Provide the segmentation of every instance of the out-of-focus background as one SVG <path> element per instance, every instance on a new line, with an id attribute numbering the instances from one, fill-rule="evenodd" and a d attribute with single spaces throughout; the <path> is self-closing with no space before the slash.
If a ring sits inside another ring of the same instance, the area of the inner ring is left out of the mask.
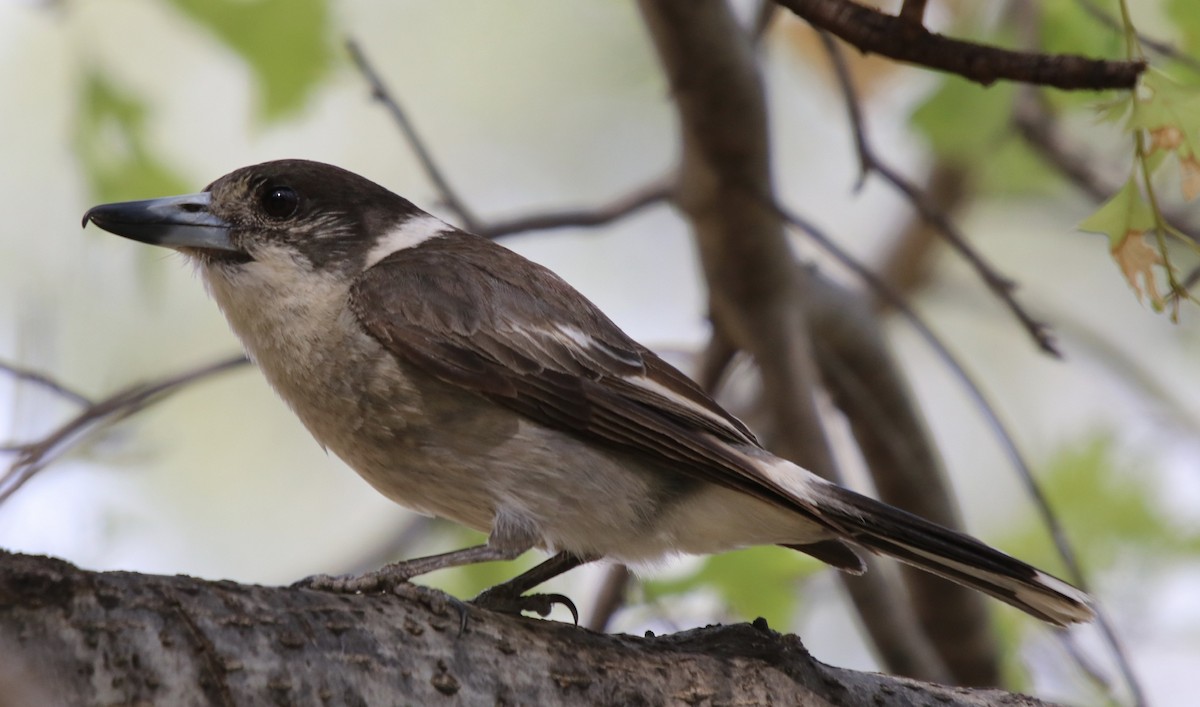
<path id="1" fill-rule="evenodd" d="M 343 50 L 346 36 L 357 40 L 410 116 L 454 186 L 483 220 L 604 202 L 667 172 L 677 155 L 675 121 L 665 81 L 633 2 L 585 0 L 436 1 L 216 0 L 0 2 L 0 360 L 40 372 L 93 398 L 238 353 L 238 344 L 181 257 L 78 226 L 85 208 L 98 202 L 192 192 L 236 167 L 282 157 L 317 159 L 355 170 L 451 220 L 410 149 Z M 1106 239 L 1074 228 L 1097 208 L 1012 144 L 1016 139 L 986 103 L 1007 88 L 965 89 L 936 74 L 875 61 L 854 64 L 877 151 L 916 178 L 956 148 L 979 164 L 980 195 L 956 218 L 981 253 L 1020 284 L 1019 299 L 1053 328 L 1066 360 L 1046 358 L 957 256 L 938 251 L 929 278 L 911 292 L 914 305 L 978 380 L 1043 482 L 1155 705 L 1188 704 L 1179 684 L 1200 661 L 1200 338 L 1195 304 L 1183 304 L 1178 325 L 1138 301 L 1111 258 Z M 347 570 L 395 552 L 414 556 L 468 543 L 467 533 L 439 523 L 418 525 L 319 448 L 251 368 L 243 367 L 194 385 L 108 430 L 45 469 L 0 506 L 0 547 L 61 557 L 82 566 L 274 583 Z M 768 85 L 779 198 L 826 228 L 867 264 L 879 262 L 909 207 L 876 178 L 855 190 L 858 168 L 840 97 L 812 34 L 802 22 L 781 15 L 763 41 L 762 62 Z M 711 560 L 688 557 L 651 569 L 612 628 L 636 633 L 767 616 L 775 628 L 795 630 L 820 660 L 847 667 L 876 668 L 830 572 L 782 550 L 754 550 Z M 594 232 L 567 229 L 508 238 L 505 244 L 562 274 L 638 339 L 684 366 L 707 337 L 703 283 L 684 223 L 661 205 Z M 972 533 L 1044 567 L 1062 569 L 1020 483 L 977 408 L 913 329 L 897 318 L 888 330 L 941 449 Z M 999 607 L 1015 683 L 1050 697 L 1089 703 L 1097 692 L 1046 629 Z M 31 382 L 0 373 L 0 443 L 35 441 L 75 413 L 78 405 Z M 1094 125 L 1074 98 L 1073 134 L 1119 169 L 1128 169 L 1129 137 L 1114 128 Z M 465 597 L 516 572 L 510 564 L 428 579 Z M 1094 628 L 1076 629 L 1078 650 L 1115 682 L 1111 659 Z M 604 569 L 577 570 L 554 585 L 587 606 Z M 944 27 L 989 26 L 957 5 L 934 5 L 934 21 Z M 857 283 L 800 237 L 795 249 L 852 285 Z M 1080 21 L 1074 1 L 1044 3 L 1063 28 Z M 1170 12 L 1147 27 L 1172 41 L 1186 34 Z M 0 472 L 17 457 L 4 451 Z"/>

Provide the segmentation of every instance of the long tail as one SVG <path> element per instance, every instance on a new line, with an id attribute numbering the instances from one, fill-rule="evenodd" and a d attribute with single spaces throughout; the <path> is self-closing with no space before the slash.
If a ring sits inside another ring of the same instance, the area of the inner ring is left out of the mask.
<path id="1" fill-rule="evenodd" d="M 968 536 L 932 523 L 917 516 L 832 484 L 821 484 L 813 491 L 819 490 L 818 515 L 843 534 L 842 538 L 876 553 L 883 554 L 969 587 L 979 590 L 1045 621 L 1061 626 L 1091 620 L 1094 615 L 1088 595 L 1075 587 Z"/>

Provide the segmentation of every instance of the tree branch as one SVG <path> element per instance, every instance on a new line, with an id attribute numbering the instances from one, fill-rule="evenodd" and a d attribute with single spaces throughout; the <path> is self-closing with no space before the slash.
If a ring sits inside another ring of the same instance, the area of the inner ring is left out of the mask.
<path id="1" fill-rule="evenodd" d="M 607 225 L 648 207 L 669 200 L 674 192 L 675 177 L 671 175 L 654 180 L 619 197 L 606 204 L 589 208 L 566 209 L 533 214 L 507 220 L 493 221 L 478 225 L 476 234 L 495 239 L 518 233 L 561 228 L 587 228 Z"/>
<path id="2" fill-rule="evenodd" d="M 1035 319 L 1014 297 L 1015 283 L 995 270 L 989 262 L 978 253 L 948 216 L 914 184 L 894 169 L 877 157 L 868 139 L 851 78 L 838 46 L 825 32 L 818 32 L 834 67 L 847 109 L 863 174 L 876 173 L 901 193 L 924 219 L 963 257 L 993 294 L 998 297 L 1018 320 L 1041 350 L 1057 358 L 1062 357 L 1046 324 Z"/>
<path id="3" fill-rule="evenodd" d="M 384 105 L 411 147 L 428 177 L 449 209 L 455 213 L 464 229 L 476 233 L 480 223 L 466 203 L 451 186 L 426 147 L 406 113 L 387 87 L 356 41 L 352 37 L 345 40 L 345 46 L 354 64 L 369 84 L 373 97 Z"/>
<path id="4" fill-rule="evenodd" d="M 0 552 L 0 666 L 15 666 L 23 684 L 1 696 L 38 695 L 39 704 L 77 704 L 81 698 L 96 704 L 471 704 L 606 705 L 688 703 L 827 705 L 834 704 L 1041 706 L 1034 698 L 997 691 L 971 691 L 825 666 L 812 658 L 797 638 L 774 633 L 762 622 L 700 629 L 657 638 L 599 634 L 571 625 L 491 613 L 466 604 L 468 627 L 460 635 L 456 600 L 432 589 L 405 584 L 393 595 L 352 596 L 173 577 L 82 571 L 60 560 Z"/>
<path id="5" fill-rule="evenodd" d="M 39 440 L 12 446 L 10 451 L 16 451 L 18 456 L 4 476 L 0 478 L 0 505 L 10 497 L 38 472 L 96 433 L 140 411 L 188 385 L 216 374 L 250 363 L 244 356 L 239 355 L 152 382 L 133 385 L 90 405 Z"/>
<path id="6" fill-rule="evenodd" d="M 750 40 L 740 29 L 725 0 L 640 0 L 639 4 L 667 76 L 679 119 L 683 147 L 676 203 L 690 221 L 704 267 L 714 328 L 736 349 L 752 354 L 762 376 L 765 403 L 778 433 L 771 446 L 778 453 L 829 479 L 839 477 L 816 404 L 819 374 L 797 280 L 803 273 L 795 266 L 782 221 L 774 209 L 764 91 Z M 903 590 L 882 571 L 869 571 L 862 577 L 841 576 L 890 671 L 927 678 L 948 679 L 950 675 L 916 622 Z M 871 557 L 867 566 L 879 567 Z"/>
<path id="7" fill-rule="evenodd" d="M 86 406 L 92 404 L 92 400 L 82 393 L 73 389 L 42 373 L 4 361 L 0 361 L 0 372 L 6 373 L 14 379 L 33 383 L 63 398 L 79 405 Z"/>
<path id="8" fill-rule="evenodd" d="M 880 296 L 905 317 L 959 381 L 983 415 L 1015 469 L 1045 526 L 1057 551 L 1067 570 L 1067 578 L 1076 586 L 1090 594 L 1089 582 L 1084 574 L 1064 529 L 1020 449 L 979 385 L 930 327 L 909 307 L 906 301 L 873 273 L 842 249 L 818 227 L 780 205 L 780 212 L 788 222 L 807 233 L 814 241 L 866 282 Z M 1093 606 L 1098 624 L 1138 705 L 1143 705 L 1142 689 L 1113 624 L 1101 604 L 1097 601 Z"/>
<path id="9" fill-rule="evenodd" d="M 775 0 L 815 27 L 828 31 L 866 53 L 875 53 L 889 58 L 955 74 L 984 85 L 1000 80 L 1009 80 L 1073 90 L 1131 89 L 1145 68 L 1145 62 L 1096 60 L 1074 55 L 1058 55 L 1013 51 L 950 38 L 927 31 L 924 27 L 903 17 L 895 17 L 847 0 Z"/>

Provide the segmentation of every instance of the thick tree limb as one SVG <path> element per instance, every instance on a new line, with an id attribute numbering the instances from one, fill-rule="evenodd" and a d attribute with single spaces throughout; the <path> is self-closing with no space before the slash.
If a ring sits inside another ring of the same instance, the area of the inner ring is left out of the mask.
<path id="1" fill-rule="evenodd" d="M 776 452 L 830 479 L 839 476 L 815 402 L 819 374 L 797 280 L 804 272 L 797 269 L 773 200 L 764 91 L 749 38 L 740 30 L 725 0 L 642 0 L 639 4 L 668 79 L 681 124 L 682 156 L 675 202 L 691 224 L 705 272 L 714 327 L 734 348 L 752 354 L 762 376 L 765 402 L 777 434 L 771 445 Z M 891 671 L 925 679 L 950 680 L 950 674 L 913 617 L 903 589 L 882 571 L 869 571 L 862 577 L 842 577 L 884 662 Z M 868 567 L 878 565 L 869 557 Z"/>
<path id="2" fill-rule="evenodd" d="M 938 455 L 903 376 L 883 339 L 881 322 L 870 303 L 824 278 L 807 278 L 804 297 L 814 318 L 813 325 L 822 335 L 814 338 L 824 382 L 839 409 L 845 414 L 881 499 L 950 528 L 964 528 Z M 901 566 L 911 596 L 913 611 L 958 685 L 998 686 L 1001 679 L 997 640 L 982 595 L 915 568 Z"/>
<path id="3" fill-rule="evenodd" d="M 986 86 L 1001 79 L 1068 89 L 1096 90 L 1133 87 L 1146 66 L 1144 62 L 1099 60 L 1076 56 L 1013 51 L 950 38 L 927 30 L 909 17 L 896 17 L 847 0 L 775 0 L 815 27 L 826 30 L 866 53 L 878 54 L 895 60 L 953 73 Z"/>
<path id="4" fill-rule="evenodd" d="M 996 691 L 973 691 L 830 667 L 815 661 L 796 637 L 776 634 L 760 622 L 695 630 L 662 637 L 604 635 L 566 624 L 496 614 L 470 607 L 468 629 L 459 635 L 457 612 L 448 596 L 413 584 L 396 595 L 354 596 L 121 572 L 90 573 L 59 560 L 0 552 L 0 702 L 3 707 L 96 704 L 231 705 L 266 704 L 535 704 L 539 705 L 736 704 L 1041 705 L 1033 698 Z"/>

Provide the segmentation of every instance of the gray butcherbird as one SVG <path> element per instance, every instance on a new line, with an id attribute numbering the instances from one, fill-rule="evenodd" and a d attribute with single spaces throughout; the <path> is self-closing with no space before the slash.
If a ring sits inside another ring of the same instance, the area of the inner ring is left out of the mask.
<path id="1" fill-rule="evenodd" d="M 553 558 L 488 595 L 496 607 L 546 608 L 521 593 L 555 574 L 600 557 L 636 564 L 677 553 L 706 554 L 766 543 L 795 548 L 852 574 L 864 571 L 857 548 L 891 556 L 993 596 L 1046 621 L 1060 626 L 1093 618 L 1086 593 L 969 537 L 825 481 L 763 449 L 752 433 L 680 372 L 623 333 L 598 308 L 552 272 L 484 238 L 455 229 L 373 182 L 330 165 L 290 159 L 239 169 L 194 195 L 97 206 L 83 218 L 114 234 L 179 250 L 196 264 L 213 298 L 264 375 L 322 446 L 332 450 L 380 492 L 404 506 L 488 533 L 486 545 L 395 564 L 358 578 L 313 578 L 312 586 L 343 591 L 376 590 L 435 569 L 515 557 L 534 547 L 558 553 Z"/>

